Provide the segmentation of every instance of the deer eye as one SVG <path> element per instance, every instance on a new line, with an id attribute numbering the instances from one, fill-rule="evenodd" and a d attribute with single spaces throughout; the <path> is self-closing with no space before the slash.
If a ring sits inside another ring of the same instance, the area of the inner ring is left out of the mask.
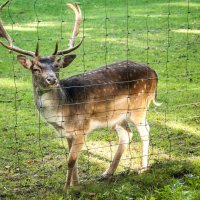
<path id="1" fill-rule="evenodd" d="M 33 72 L 36 73 L 40 73 L 40 69 L 36 68 L 33 68 Z"/>
<path id="2" fill-rule="evenodd" d="M 57 65 L 54 65 L 54 69 L 57 69 L 55 70 L 59 69 L 59 65 L 55 64 Z"/>

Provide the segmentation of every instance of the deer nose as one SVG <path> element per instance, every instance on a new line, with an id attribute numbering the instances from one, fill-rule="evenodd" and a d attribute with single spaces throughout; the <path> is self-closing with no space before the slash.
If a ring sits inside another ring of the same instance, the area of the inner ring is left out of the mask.
<path id="1" fill-rule="evenodd" d="M 49 76 L 46 78 L 46 82 L 50 85 L 55 85 L 57 82 L 57 80 L 55 76 L 49 75 L 51 76 Z"/>

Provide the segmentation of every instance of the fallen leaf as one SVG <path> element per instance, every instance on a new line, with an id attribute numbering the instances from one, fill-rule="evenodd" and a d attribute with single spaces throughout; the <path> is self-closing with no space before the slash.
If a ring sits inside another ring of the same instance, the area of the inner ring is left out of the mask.
<path id="1" fill-rule="evenodd" d="M 89 196 L 93 197 L 96 196 L 96 193 L 91 192 L 90 191 Z"/>
<path id="2" fill-rule="evenodd" d="M 5 166 L 5 168 L 9 170 L 11 167 L 12 166 Z"/>

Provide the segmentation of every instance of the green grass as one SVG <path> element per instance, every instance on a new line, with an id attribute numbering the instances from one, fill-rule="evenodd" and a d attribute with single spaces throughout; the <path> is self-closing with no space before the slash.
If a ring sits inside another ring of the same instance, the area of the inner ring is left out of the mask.
<path id="1" fill-rule="evenodd" d="M 148 120 L 151 126 L 150 170 L 142 174 L 135 173 L 134 169 L 139 165 L 141 156 L 141 143 L 138 135 L 133 126 L 134 136 L 129 149 L 123 157 L 117 172 L 113 178 L 101 182 L 97 180 L 100 175 L 108 166 L 116 148 L 117 136 L 109 130 L 104 129 L 94 131 L 90 136 L 80 158 L 80 174 L 81 184 L 77 187 L 72 188 L 68 195 L 62 191 L 65 179 L 67 150 L 65 140 L 56 136 L 52 128 L 39 118 L 33 102 L 31 75 L 28 71 L 18 65 L 15 54 L 9 54 L 7 50 L 0 47 L 0 172 L 0 199 L 117 199 L 121 200 L 126 199 L 153 199 L 198 200 L 200 195 L 200 117 L 200 94 L 199 90 L 200 74 L 200 32 L 199 28 L 200 20 L 200 4 L 198 0 L 194 0 L 189 3 L 189 10 L 187 1 L 179 0 L 153 0 L 149 1 L 141 0 L 128 0 L 128 13 L 129 17 L 127 22 L 127 1 L 117 0 L 98 1 L 80 0 L 81 5 L 85 18 L 84 25 L 79 36 L 84 32 L 85 40 L 80 49 L 76 51 L 78 56 L 71 66 L 61 72 L 61 77 L 67 77 L 110 63 L 121 60 L 128 59 L 149 64 L 159 74 L 158 95 L 158 101 L 164 103 L 158 108 L 151 107 L 148 114 Z M 41 55 L 48 55 L 53 52 L 55 43 L 58 39 L 60 48 L 65 48 L 73 26 L 73 13 L 65 8 L 66 1 L 40 1 L 19 0 L 11 2 L 9 9 L 5 9 L 2 16 L 5 25 L 14 39 L 16 44 L 22 48 L 34 51 L 36 42 L 40 38 Z M 127 43 L 130 50 L 127 52 Z M 63 39 L 60 39 L 61 31 Z M 127 38 L 127 27 L 129 33 Z"/>

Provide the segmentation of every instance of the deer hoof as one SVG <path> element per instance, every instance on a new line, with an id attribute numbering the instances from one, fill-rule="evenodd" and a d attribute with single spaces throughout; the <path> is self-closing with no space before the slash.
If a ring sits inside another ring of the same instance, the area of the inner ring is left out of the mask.
<path id="1" fill-rule="evenodd" d="M 98 180 L 101 181 L 105 180 L 113 176 L 113 174 L 107 172 L 107 169 L 99 178 Z"/>
<path id="2" fill-rule="evenodd" d="M 138 174 L 140 174 L 148 170 L 148 167 L 142 167 L 137 170 L 138 172 Z"/>

